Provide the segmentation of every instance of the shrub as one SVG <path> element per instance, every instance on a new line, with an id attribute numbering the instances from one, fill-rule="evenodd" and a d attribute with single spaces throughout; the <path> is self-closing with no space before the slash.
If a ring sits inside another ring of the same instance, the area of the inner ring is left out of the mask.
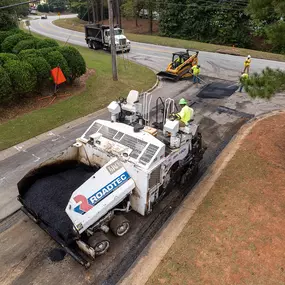
<path id="1" fill-rule="evenodd" d="M 50 12 L 54 12 L 54 6 L 53 5 L 49 5 L 49 10 Z"/>
<path id="2" fill-rule="evenodd" d="M 5 103 L 12 100 L 13 95 L 12 90 L 12 86 L 11 81 L 8 74 L 7 73 L 4 68 L 0 66 L 0 103 Z"/>
<path id="3" fill-rule="evenodd" d="M 18 95 L 24 94 L 29 92 L 34 91 L 37 83 L 37 78 L 35 69 L 28 63 L 24 61 L 8 61 L 4 66 L 4 67 L 10 78 L 12 85 L 14 93 Z"/>
<path id="4" fill-rule="evenodd" d="M 65 47 L 60 47 L 59 50 L 66 60 L 68 64 L 69 68 L 71 72 L 71 79 L 73 80 L 78 77 L 79 77 L 85 73 L 86 71 L 86 64 L 82 56 L 76 48 L 68 46 L 63 46 Z"/>
<path id="5" fill-rule="evenodd" d="M 52 47 L 56 47 L 59 46 L 57 42 L 55 40 L 51 39 L 45 39 L 43 40 L 39 40 L 37 43 L 37 47 L 35 48 L 40 49 Z"/>
<path id="6" fill-rule="evenodd" d="M 59 51 L 51 51 L 46 57 L 47 62 L 50 64 L 51 68 L 54 68 L 58 66 L 60 67 L 64 74 L 67 79 L 70 78 L 71 74 L 69 67 L 67 62 L 63 56 Z"/>
<path id="7" fill-rule="evenodd" d="M 20 33 L 24 33 L 19 29 L 11 29 L 13 30 L 5 31 L 0 31 L 0 52 L 1 50 L 1 46 L 4 40 L 9 36 Z"/>
<path id="8" fill-rule="evenodd" d="M 15 54 L 7 53 L 0 53 L 0 65 L 4 65 L 7 62 L 13 60 L 18 60 L 18 58 Z"/>
<path id="9" fill-rule="evenodd" d="M 53 51 L 56 51 L 57 49 L 57 47 L 49 47 L 47 48 L 43 48 L 38 50 L 39 54 L 45 58 L 46 60 L 48 55 L 48 54 Z"/>
<path id="10" fill-rule="evenodd" d="M 47 4 L 43 4 L 43 10 L 45 13 L 49 13 L 49 5 Z"/>
<path id="11" fill-rule="evenodd" d="M 38 85 L 41 85 L 43 82 L 44 81 L 49 79 L 50 75 L 51 66 L 50 65 L 43 57 L 27 57 L 27 58 L 23 60 L 27 61 L 30 65 L 32 65 L 36 71 L 37 75 L 37 81 Z"/>
<path id="12" fill-rule="evenodd" d="M 16 44 L 12 51 L 17 54 L 23 50 L 32 49 L 34 49 L 36 46 L 37 41 L 34 39 L 26 39 L 21 41 Z"/>
<path id="13" fill-rule="evenodd" d="M 3 52 L 12 52 L 13 49 L 15 45 L 19 42 L 23 40 L 30 39 L 32 38 L 32 36 L 25 33 L 18 33 L 7 37 L 3 42 L 1 46 Z"/>
<path id="14" fill-rule="evenodd" d="M 22 50 L 18 55 L 18 57 L 22 60 L 28 57 L 36 57 L 41 56 L 41 54 L 38 50 L 34 49 L 25 49 L 27 50 Z"/>
<path id="15" fill-rule="evenodd" d="M 44 8 L 43 5 L 39 4 L 37 7 L 37 10 L 40 12 L 44 12 Z"/>

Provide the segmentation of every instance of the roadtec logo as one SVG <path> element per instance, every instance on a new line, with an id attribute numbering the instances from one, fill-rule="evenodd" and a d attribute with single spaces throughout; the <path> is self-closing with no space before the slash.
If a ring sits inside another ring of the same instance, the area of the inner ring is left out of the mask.
<path id="1" fill-rule="evenodd" d="M 91 209 L 98 203 L 125 183 L 130 177 L 128 173 L 124 171 L 124 173 L 99 190 L 87 199 L 86 198 L 86 197 L 82 195 L 78 195 L 74 197 L 75 202 L 77 203 L 81 202 L 81 204 L 74 208 L 74 211 L 83 215 L 84 214 Z"/>

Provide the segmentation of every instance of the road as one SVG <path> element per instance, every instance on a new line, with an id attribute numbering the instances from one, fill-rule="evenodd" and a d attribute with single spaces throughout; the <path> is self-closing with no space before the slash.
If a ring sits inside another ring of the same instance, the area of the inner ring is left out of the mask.
<path id="1" fill-rule="evenodd" d="M 73 282 L 80 284 L 104 284 L 114 284 L 121 277 L 164 222 L 179 205 L 183 198 L 191 190 L 192 184 L 181 193 L 181 189 L 175 189 L 155 210 L 151 215 L 145 218 L 140 217 L 135 214 L 130 214 L 129 219 L 135 222 L 130 233 L 118 243 L 113 237 L 111 248 L 106 256 L 98 258 L 87 272 L 69 257 L 60 263 L 51 263 L 47 257 L 48 251 L 56 246 L 52 240 L 20 212 L 13 215 L 0 224 L 0 284 L 69 284 Z M 183 81 L 176 83 L 164 81 L 152 93 L 152 107 L 154 107 L 156 98 L 161 97 L 165 98 L 170 97 L 176 100 L 184 97 L 195 103 L 195 119 L 200 125 L 204 140 L 208 147 L 201 168 L 198 178 L 204 173 L 220 152 L 243 124 L 252 117 L 268 111 L 284 108 L 285 100 L 282 94 L 276 96 L 269 102 L 258 100 L 250 100 L 246 94 L 235 93 L 230 96 L 221 96 L 236 80 L 242 67 L 243 59 L 239 57 L 205 52 L 200 52 L 199 59 L 202 67 L 203 79 L 207 82 L 219 82 L 223 84 L 223 88 L 210 90 L 218 98 L 210 98 L 196 97 L 202 89 L 194 87 L 190 81 Z M 35 139 L 36 143 L 25 142 L 0 153 L 0 210 L 0 219 L 12 213 L 19 208 L 16 198 L 17 192 L 16 183 L 26 172 L 54 154 L 61 151 L 72 143 L 76 137 L 80 136 L 96 116 L 90 116 L 86 120 L 74 125 L 69 124 L 59 132 L 53 130 Z M 178 50 L 173 48 L 136 43 L 132 43 L 132 50 L 128 57 L 138 62 L 157 70 L 164 69 L 170 58 L 173 51 Z M 85 45 L 83 34 L 69 31 L 54 26 L 52 22 L 53 18 L 49 16 L 49 20 L 31 20 L 31 30 L 63 41 L 68 38 L 71 43 Z M 252 70 L 260 71 L 267 66 L 285 68 L 285 64 L 272 61 L 253 59 Z M 105 119 L 110 116 L 105 112 L 101 112 L 99 117 Z"/>

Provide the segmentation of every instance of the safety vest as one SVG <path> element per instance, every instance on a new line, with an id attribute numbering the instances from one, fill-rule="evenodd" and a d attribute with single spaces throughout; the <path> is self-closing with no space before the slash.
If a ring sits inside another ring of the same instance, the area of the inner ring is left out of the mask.
<path id="1" fill-rule="evenodd" d="M 186 124 L 190 121 L 194 114 L 194 110 L 188 106 L 186 104 L 177 115 L 181 119 L 179 120 Z"/>
<path id="2" fill-rule="evenodd" d="M 198 76 L 200 72 L 200 68 L 197 67 L 197 65 L 194 65 L 192 68 L 193 74 L 196 76 Z"/>
<path id="3" fill-rule="evenodd" d="M 244 83 L 244 81 L 248 80 L 249 76 L 247 73 L 243 73 L 240 78 L 240 82 L 243 83 Z"/>
<path id="4" fill-rule="evenodd" d="M 244 63 L 245 68 L 246 67 L 250 66 L 251 62 L 251 59 L 246 59 Z"/>

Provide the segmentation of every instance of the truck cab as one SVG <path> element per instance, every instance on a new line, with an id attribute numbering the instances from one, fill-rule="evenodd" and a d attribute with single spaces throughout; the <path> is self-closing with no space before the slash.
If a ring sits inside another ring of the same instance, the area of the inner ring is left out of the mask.
<path id="1" fill-rule="evenodd" d="M 110 51 L 111 47 L 110 27 L 107 25 L 103 25 L 93 24 L 91 25 L 86 25 L 85 28 L 85 38 L 86 42 L 91 49 L 105 49 L 109 51 Z M 116 52 L 129 52 L 131 47 L 130 42 L 125 36 L 123 31 L 120 27 L 116 26 L 115 26 L 114 30 L 115 36 Z"/>

